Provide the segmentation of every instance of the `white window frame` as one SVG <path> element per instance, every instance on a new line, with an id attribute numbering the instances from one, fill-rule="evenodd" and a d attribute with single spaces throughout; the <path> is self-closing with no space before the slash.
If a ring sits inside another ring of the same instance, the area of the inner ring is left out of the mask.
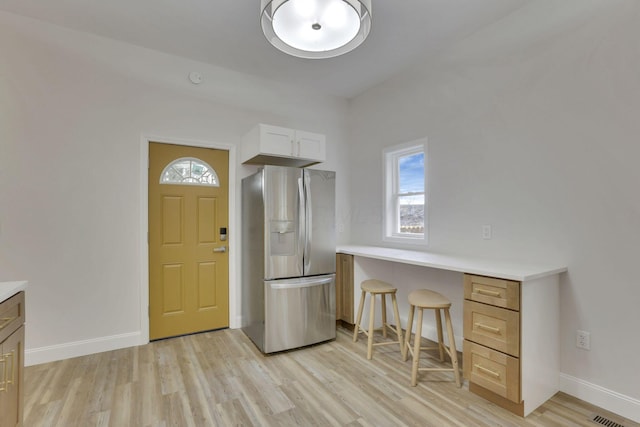
<path id="1" fill-rule="evenodd" d="M 425 138 L 390 147 L 383 150 L 383 164 L 384 168 L 383 172 L 385 193 L 384 202 L 383 241 L 397 243 L 426 246 L 428 243 L 428 182 L 427 178 L 428 172 L 427 139 Z M 400 196 L 412 195 L 416 193 L 403 194 L 399 194 L 399 159 L 406 156 L 418 153 L 424 153 L 424 204 L 424 232 L 420 236 L 413 233 L 399 233 L 399 210 L 398 201 Z"/>

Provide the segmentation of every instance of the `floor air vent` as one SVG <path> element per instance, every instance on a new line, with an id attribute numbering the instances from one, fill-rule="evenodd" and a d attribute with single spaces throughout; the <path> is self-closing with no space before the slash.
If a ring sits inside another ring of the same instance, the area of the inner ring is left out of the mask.
<path id="1" fill-rule="evenodd" d="M 597 423 L 607 427 L 625 427 L 625 426 L 614 421 L 608 419 L 599 415 L 596 415 L 592 416 L 591 420 Z"/>

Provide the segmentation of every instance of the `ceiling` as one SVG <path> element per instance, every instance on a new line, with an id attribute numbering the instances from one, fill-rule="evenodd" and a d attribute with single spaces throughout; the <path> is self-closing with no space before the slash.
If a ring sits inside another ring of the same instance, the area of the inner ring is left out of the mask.
<path id="1" fill-rule="evenodd" d="M 451 44 L 506 16 L 532 0 L 372 0 L 372 30 L 367 40 L 355 50 L 340 57 L 318 60 L 308 60 L 291 57 L 272 47 L 262 34 L 259 21 L 260 0 L 120 0 L 98 1 L 76 0 L 53 1 L 49 0 L 2 0 L 0 10 L 34 18 L 77 30 L 118 40 L 272 80 L 291 83 L 335 95 L 350 98 L 381 82 L 415 62 L 423 62 Z"/>

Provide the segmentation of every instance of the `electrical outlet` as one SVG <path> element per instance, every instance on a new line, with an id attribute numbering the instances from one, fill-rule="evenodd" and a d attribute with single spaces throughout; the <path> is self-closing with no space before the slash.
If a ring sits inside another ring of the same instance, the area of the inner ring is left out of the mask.
<path id="1" fill-rule="evenodd" d="M 586 331 L 578 330 L 577 329 L 576 342 L 576 347 L 579 348 L 586 350 L 590 350 L 590 333 Z"/>
<path id="2" fill-rule="evenodd" d="M 482 239 L 488 240 L 492 238 L 492 226 L 487 224 L 482 226 Z"/>

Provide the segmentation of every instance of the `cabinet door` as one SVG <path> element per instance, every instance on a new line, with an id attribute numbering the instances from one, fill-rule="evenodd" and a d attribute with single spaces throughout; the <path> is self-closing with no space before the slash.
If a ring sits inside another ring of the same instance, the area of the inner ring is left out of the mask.
<path id="1" fill-rule="evenodd" d="M 23 388 L 24 344 L 24 326 L 21 326 L 18 330 L 8 337 L 0 346 L 0 350 L 4 362 L 0 364 L 1 374 L 1 384 L 4 388 L 4 391 L 0 392 L 0 425 L 9 427 L 22 426 L 23 407 L 22 392 Z"/>
<path id="2" fill-rule="evenodd" d="M 354 324 L 353 271 L 353 256 L 345 254 L 337 254 L 336 266 L 337 270 L 337 285 L 336 290 L 337 300 L 336 304 L 337 318 L 350 324 Z"/>
<path id="3" fill-rule="evenodd" d="M 301 131 L 296 131 L 295 136 L 295 150 L 297 157 L 322 161 L 326 161 L 325 142 L 325 137 L 324 135 Z"/>
<path id="4" fill-rule="evenodd" d="M 4 341 L 0 345 L 0 426 L 10 425 L 10 418 L 11 420 L 9 405 L 10 397 L 7 391 L 7 367 L 6 369 L 7 360 L 2 357 L 3 353 Z"/>
<path id="5" fill-rule="evenodd" d="M 266 125 L 260 125 L 260 152 L 264 154 L 286 156 L 291 157 L 295 155 L 293 142 L 296 133 L 290 129 L 281 127 Z"/>

